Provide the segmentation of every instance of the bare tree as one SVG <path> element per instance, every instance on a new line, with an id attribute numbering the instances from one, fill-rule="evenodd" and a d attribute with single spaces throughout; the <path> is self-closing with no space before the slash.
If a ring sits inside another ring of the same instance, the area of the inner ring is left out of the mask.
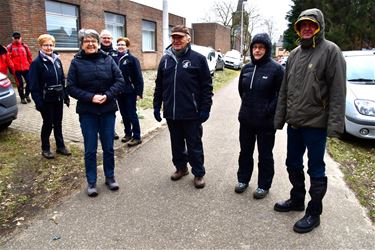
<path id="1" fill-rule="evenodd" d="M 223 0 L 216 0 L 213 4 L 210 10 L 205 16 L 203 20 L 207 22 L 213 22 L 211 21 L 217 22 L 227 27 L 231 27 L 232 21 L 232 14 L 235 10 L 234 3 L 233 1 Z"/>
<path id="2" fill-rule="evenodd" d="M 263 21 L 263 23 L 266 28 L 267 32 L 271 39 L 272 41 L 274 37 L 277 30 L 275 30 L 275 23 L 273 19 L 269 18 L 265 18 Z"/>

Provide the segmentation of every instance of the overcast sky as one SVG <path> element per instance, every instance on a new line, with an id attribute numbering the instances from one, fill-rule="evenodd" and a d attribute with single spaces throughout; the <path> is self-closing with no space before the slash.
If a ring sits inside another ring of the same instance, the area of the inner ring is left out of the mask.
<path id="1" fill-rule="evenodd" d="M 287 27 L 287 22 L 285 19 L 286 13 L 290 10 L 292 2 L 291 0 L 247 0 L 247 4 L 255 7 L 258 11 L 262 18 L 272 19 L 274 20 L 276 37 L 277 39 Z M 213 4 L 216 0 L 188 0 L 184 1 L 180 0 L 168 0 L 168 4 L 169 12 L 186 18 L 187 26 L 191 27 L 191 23 L 200 22 L 205 21 L 205 16 L 209 13 L 212 8 Z M 163 0 L 132 0 L 130 1 L 141 3 L 145 5 L 160 9 L 162 9 L 163 5 Z M 254 32 L 257 33 L 262 32 L 266 32 L 266 29 L 264 27 L 260 27 Z M 238 0 L 226 0 L 234 3 L 235 9 L 237 6 Z"/>

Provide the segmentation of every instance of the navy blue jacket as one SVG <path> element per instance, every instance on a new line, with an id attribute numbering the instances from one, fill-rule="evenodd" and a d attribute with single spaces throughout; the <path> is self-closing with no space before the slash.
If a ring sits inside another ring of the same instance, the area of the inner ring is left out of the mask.
<path id="1" fill-rule="evenodd" d="M 210 112 L 213 93 L 212 80 L 206 60 L 204 56 L 192 50 L 189 46 L 185 54 L 178 59 L 169 48 L 161 60 L 158 68 L 153 104 L 155 111 L 160 109 L 163 102 L 163 116 L 168 119 L 178 120 L 195 119 L 199 119 L 199 112 Z"/>
<path id="2" fill-rule="evenodd" d="M 238 89 L 242 101 L 239 113 L 239 121 L 255 128 L 274 129 L 273 121 L 279 92 L 284 74 L 284 70 L 282 66 L 275 62 L 271 57 L 271 47 L 272 45 L 268 35 L 263 34 L 259 34 L 254 37 L 250 46 L 252 62 L 244 66 L 240 75 Z M 255 43 L 261 43 L 265 45 L 266 51 L 264 55 L 261 59 L 257 60 L 254 58 L 252 48 Z"/>
<path id="3" fill-rule="evenodd" d="M 124 93 L 128 94 L 130 93 L 134 93 L 138 96 L 142 97 L 143 93 L 144 83 L 140 64 L 139 60 L 127 51 L 119 60 L 118 65 L 121 71 L 125 81 L 125 88 Z"/>
<path id="4" fill-rule="evenodd" d="M 115 97 L 123 92 L 124 86 L 124 80 L 120 71 L 112 57 L 101 51 L 94 54 L 85 54 L 83 50 L 77 53 L 71 63 L 68 74 L 67 81 L 67 88 L 69 95 L 78 100 L 76 111 L 79 114 L 89 113 L 94 114 L 100 114 L 117 111 L 117 105 Z M 95 94 L 100 94 L 108 96 L 106 102 L 102 104 L 93 103 L 92 100 Z"/>
<path id="5" fill-rule="evenodd" d="M 65 98 L 65 100 L 69 99 L 68 95 L 65 92 L 65 78 L 62 64 L 56 53 L 52 56 L 55 58 L 53 62 L 45 55 L 39 51 L 39 54 L 33 61 L 30 67 L 29 73 L 30 83 L 30 89 L 32 97 L 35 103 L 38 110 L 40 110 L 46 102 L 62 102 Z M 47 91 L 52 85 L 57 89 L 61 87 L 62 91 Z"/>

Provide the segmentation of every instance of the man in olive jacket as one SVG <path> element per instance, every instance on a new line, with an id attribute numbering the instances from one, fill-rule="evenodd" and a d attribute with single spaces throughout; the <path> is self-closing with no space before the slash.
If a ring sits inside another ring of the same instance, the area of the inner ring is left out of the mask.
<path id="1" fill-rule="evenodd" d="M 325 165 L 324 158 L 327 136 L 336 137 L 344 131 L 344 122 L 346 87 L 346 64 L 340 48 L 335 44 L 325 39 L 324 34 L 325 25 L 322 12 L 317 9 L 309 9 L 302 12 L 294 25 L 295 30 L 300 38 L 300 45 L 291 52 L 286 65 L 286 69 L 279 96 L 274 122 L 276 129 L 283 129 L 284 123 L 288 123 L 287 133 L 288 135 L 286 164 L 290 182 L 293 186 L 290 192 L 290 199 L 276 203 L 274 209 L 279 212 L 304 211 L 305 207 L 304 201 L 306 192 L 304 183 L 303 158 L 306 148 L 308 152 L 308 172 L 311 184 L 309 192 L 311 199 L 307 206 L 305 216 L 294 224 L 293 230 L 297 233 L 308 233 L 320 224 L 320 216 L 322 212 L 322 201 L 327 189 L 327 178 L 325 174 Z"/>

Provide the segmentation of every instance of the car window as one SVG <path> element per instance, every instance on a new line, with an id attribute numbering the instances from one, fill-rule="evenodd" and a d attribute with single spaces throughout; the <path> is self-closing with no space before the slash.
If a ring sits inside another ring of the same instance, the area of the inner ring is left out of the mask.
<path id="1" fill-rule="evenodd" d="M 347 80 L 350 81 L 356 82 L 360 84 L 368 84 L 368 82 L 372 82 L 375 83 L 375 55 L 363 55 L 361 56 L 350 56 L 346 57 L 347 75 Z"/>

